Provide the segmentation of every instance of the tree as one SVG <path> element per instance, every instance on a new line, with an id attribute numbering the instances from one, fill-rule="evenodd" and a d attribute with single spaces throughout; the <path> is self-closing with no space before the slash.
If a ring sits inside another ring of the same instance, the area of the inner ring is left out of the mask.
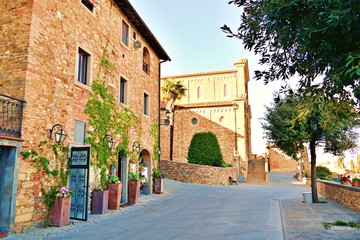
<path id="1" fill-rule="evenodd" d="M 360 96 L 360 19 L 359 15 L 360 9 L 360 1 L 336 0 L 325 1 L 321 0 L 308 1 L 298 0 L 261 0 L 257 1 L 249 0 L 232 0 L 228 2 L 243 8 L 240 26 L 235 34 L 226 24 L 221 29 L 230 37 L 234 37 L 243 41 L 245 49 L 252 50 L 261 56 L 259 63 L 269 65 L 268 69 L 260 71 L 255 71 L 255 79 L 263 79 L 265 83 L 276 80 L 287 80 L 296 74 L 300 76 L 299 89 L 307 94 L 311 93 L 318 98 L 329 97 L 345 100 L 351 99 L 352 104 L 358 103 Z M 314 79 L 319 76 L 325 76 L 321 82 L 315 84 Z"/>
<path id="2" fill-rule="evenodd" d="M 170 111 L 171 112 L 170 119 L 170 150 L 169 148 L 170 154 L 170 160 L 174 159 L 173 158 L 173 145 L 174 125 L 175 106 L 175 102 L 185 96 L 186 90 L 187 90 L 181 82 L 182 81 L 176 81 L 173 79 L 167 79 L 165 82 L 164 86 L 162 87 L 163 99 L 167 101 L 166 109 Z"/>
<path id="3" fill-rule="evenodd" d="M 188 156 L 188 162 L 190 163 L 204 165 L 223 167 L 224 163 L 220 148 L 218 141 L 216 137 L 213 133 L 209 132 L 202 132 L 194 134 L 189 147 Z"/>
<path id="4" fill-rule="evenodd" d="M 337 159 L 337 164 L 338 168 L 343 169 L 345 169 L 344 161 L 344 157 L 342 156 L 338 156 Z"/>
<path id="5" fill-rule="evenodd" d="M 296 94 L 292 94 L 284 97 L 275 102 L 272 107 L 267 107 L 264 119 L 262 126 L 269 142 L 282 150 L 288 155 L 296 159 L 303 148 L 305 143 L 309 144 L 311 160 L 311 182 L 313 201 L 318 202 L 316 182 L 316 148 L 321 145 L 324 147 L 324 151 L 336 155 L 342 155 L 347 149 L 356 147 L 356 137 L 355 128 L 359 126 L 359 121 L 356 117 L 356 113 L 348 102 L 338 102 L 333 99 L 334 103 L 326 103 L 319 101 L 311 101 L 305 97 Z M 303 109 L 302 101 L 312 102 L 313 106 L 308 109 Z M 335 105 L 336 101 L 340 110 L 334 112 Z M 329 106 L 334 106 L 334 108 L 330 108 Z M 348 118 L 344 116 L 353 116 Z"/>

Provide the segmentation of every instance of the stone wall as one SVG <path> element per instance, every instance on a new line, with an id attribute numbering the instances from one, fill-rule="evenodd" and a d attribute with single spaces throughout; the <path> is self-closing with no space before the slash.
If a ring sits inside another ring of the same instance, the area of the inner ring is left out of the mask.
<path id="1" fill-rule="evenodd" d="M 297 161 L 287 156 L 279 150 L 275 148 L 269 148 L 268 156 L 269 158 L 269 168 L 270 172 L 279 172 L 296 174 L 297 170 Z"/>
<path id="2" fill-rule="evenodd" d="M 237 180 L 237 167 L 225 168 L 215 167 L 209 166 L 192 164 L 175 162 L 166 160 L 161 160 L 161 169 L 167 178 L 179 181 L 185 182 L 202 184 L 219 185 L 230 185 L 229 177 Z"/>
<path id="3" fill-rule="evenodd" d="M 319 193 L 323 196 L 351 209 L 357 212 L 360 212 L 360 188 L 354 187 L 350 185 L 343 185 L 339 183 L 335 182 L 328 181 L 322 180 L 317 180 L 317 188 Z"/>

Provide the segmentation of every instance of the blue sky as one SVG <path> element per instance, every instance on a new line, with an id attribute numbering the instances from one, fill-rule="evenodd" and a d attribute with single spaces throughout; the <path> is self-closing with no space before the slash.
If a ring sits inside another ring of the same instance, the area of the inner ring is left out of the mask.
<path id="1" fill-rule="evenodd" d="M 265 140 L 261 137 L 263 136 L 259 118 L 263 116 L 264 108 L 264 104 L 268 105 L 272 100 L 272 93 L 280 86 L 280 82 L 264 86 L 263 82 L 252 80 L 254 70 L 259 69 L 258 62 L 258 58 L 252 53 L 244 50 L 241 40 L 227 37 L 219 28 L 225 24 L 236 30 L 240 23 L 241 10 L 234 5 L 227 4 L 228 0 L 184 0 L 180 1 L 158 0 L 130 0 L 131 3 L 161 44 L 172 60 L 162 64 L 162 76 L 179 74 L 234 69 L 233 63 L 242 58 L 248 58 L 250 75 L 249 92 L 250 103 L 252 110 L 252 152 L 256 154 L 261 154 L 265 152 Z"/>

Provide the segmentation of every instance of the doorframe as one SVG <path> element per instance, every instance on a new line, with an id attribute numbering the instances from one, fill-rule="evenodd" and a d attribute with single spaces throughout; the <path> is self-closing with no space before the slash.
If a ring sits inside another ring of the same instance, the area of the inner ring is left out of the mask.
<path id="1" fill-rule="evenodd" d="M 6 225 L 7 226 L 2 227 L 0 226 L 1 227 L 0 232 L 7 233 L 11 232 L 15 221 L 16 207 L 17 192 L 18 182 L 18 176 L 19 166 L 20 156 L 21 142 L 15 141 L 10 140 L 0 139 L 0 147 L 4 147 L 9 148 L 12 153 L 9 155 L 13 154 L 12 160 L 11 161 L 13 162 L 12 169 L 12 178 L 13 180 L 11 184 L 10 182 L 10 194 L 6 197 L 10 199 L 10 203 L 9 206 L 10 206 L 8 219 Z"/>
<path id="2" fill-rule="evenodd" d="M 122 185 L 121 201 L 121 205 L 128 203 L 128 173 L 129 169 L 128 167 L 129 163 L 128 162 L 128 158 L 125 152 L 124 151 L 120 151 L 118 155 L 118 159 L 116 171 L 117 175 L 121 181 Z M 121 171 L 119 174 L 119 166 L 121 166 Z"/>

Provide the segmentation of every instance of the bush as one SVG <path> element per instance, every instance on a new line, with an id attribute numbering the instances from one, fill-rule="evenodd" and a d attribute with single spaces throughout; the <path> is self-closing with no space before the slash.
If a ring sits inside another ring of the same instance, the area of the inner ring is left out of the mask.
<path id="1" fill-rule="evenodd" d="M 317 178 L 324 180 L 326 180 L 331 177 L 332 172 L 326 167 L 324 166 L 316 166 L 316 174 Z"/>
<path id="2" fill-rule="evenodd" d="M 194 164 L 206 165 L 213 166 L 221 167 L 225 166 L 218 141 L 216 137 L 213 133 L 209 132 L 202 132 L 200 133 L 196 133 L 193 137 L 190 144 L 188 152 L 188 162 Z"/>

